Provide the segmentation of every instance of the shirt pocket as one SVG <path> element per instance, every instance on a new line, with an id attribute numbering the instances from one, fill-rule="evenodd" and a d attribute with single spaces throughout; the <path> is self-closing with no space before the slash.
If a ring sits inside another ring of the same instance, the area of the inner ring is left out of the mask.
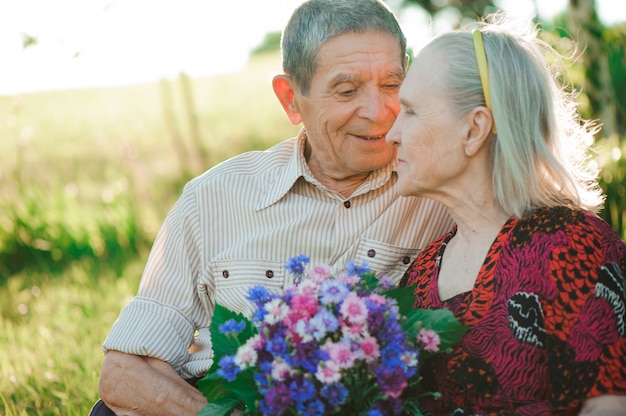
<path id="1" fill-rule="evenodd" d="M 379 278 L 384 275 L 390 277 L 397 284 L 400 280 L 412 262 L 417 256 L 421 250 L 418 248 L 411 248 L 398 246 L 380 241 L 365 238 L 360 241 L 357 249 L 356 260 L 367 263 L 367 265 L 375 274 Z"/>
<path id="2" fill-rule="evenodd" d="M 254 307 L 247 299 L 250 288 L 257 286 L 263 286 L 272 292 L 279 292 L 285 286 L 285 274 L 284 263 L 264 260 L 247 260 L 219 260 L 212 262 L 212 272 L 215 285 L 215 302 L 227 308 L 250 317 L 254 311 Z"/>

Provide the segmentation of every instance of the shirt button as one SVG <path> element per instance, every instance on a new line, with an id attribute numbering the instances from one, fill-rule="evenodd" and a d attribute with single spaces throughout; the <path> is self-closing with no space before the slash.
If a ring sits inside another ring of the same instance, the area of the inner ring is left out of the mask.
<path id="1" fill-rule="evenodd" d="M 371 258 L 375 257 L 376 253 L 377 252 L 373 249 L 369 249 L 367 252 L 367 256 Z"/>
<path id="2" fill-rule="evenodd" d="M 228 278 L 229 277 L 229 273 L 228 270 L 224 270 L 222 273 L 222 275 L 224 278 Z"/>
<path id="3" fill-rule="evenodd" d="M 344 202 L 344 207 L 346 208 L 350 208 L 351 206 L 351 204 L 349 200 L 348 200 Z"/>
<path id="4" fill-rule="evenodd" d="M 267 278 L 271 278 L 270 279 L 274 276 L 274 274 L 272 270 L 267 270 L 265 274 Z"/>
<path id="5" fill-rule="evenodd" d="M 409 264 L 410 260 L 410 257 L 408 256 L 404 256 L 402 260 L 403 264 Z"/>

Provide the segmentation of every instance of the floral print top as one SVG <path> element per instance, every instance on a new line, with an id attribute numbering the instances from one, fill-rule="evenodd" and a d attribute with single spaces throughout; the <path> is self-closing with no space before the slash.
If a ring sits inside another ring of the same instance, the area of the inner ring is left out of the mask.
<path id="1" fill-rule="evenodd" d="M 415 285 L 416 308 L 448 308 L 470 329 L 450 354 L 439 355 L 424 364 L 422 386 L 425 391 L 438 391 L 442 394 L 438 401 L 426 396 L 423 401 L 424 415 L 520 415 L 577 414 L 586 398 L 607 394 L 626 395 L 626 246 L 608 224 L 592 213 L 562 207 L 537 209 L 522 219 L 510 218 L 495 239 L 481 268 L 472 290 L 444 301 L 438 297 L 438 269 L 447 243 L 455 234 L 456 228 L 424 249 L 406 272 L 401 285 Z"/>

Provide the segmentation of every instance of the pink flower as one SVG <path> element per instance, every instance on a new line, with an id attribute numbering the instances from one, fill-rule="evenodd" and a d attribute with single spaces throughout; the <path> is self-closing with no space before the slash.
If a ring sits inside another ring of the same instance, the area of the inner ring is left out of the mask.
<path id="1" fill-rule="evenodd" d="M 331 277 L 331 270 L 329 266 L 324 264 L 320 264 L 314 266 L 308 270 L 308 275 L 310 279 L 317 283 L 321 283 Z"/>
<path id="2" fill-rule="evenodd" d="M 367 336 L 361 340 L 360 347 L 364 358 L 367 363 L 372 362 L 376 360 L 380 357 L 380 352 L 378 343 L 375 337 Z"/>
<path id="3" fill-rule="evenodd" d="M 252 367 L 256 364 L 257 358 L 257 353 L 253 346 L 253 343 L 249 342 L 245 344 L 238 349 L 234 359 L 236 365 L 243 370 L 247 368 Z"/>
<path id="4" fill-rule="evenodd" d="M 378 306 L 380 306 L 386 304 L 387 300 L 384 296 L 375 293 L 371 293 L 368 298 Z"/>
<path id="5" fill-rule="evenodd" d="M 292 310 L 299 310 L 304 311 L 304 316 L 310 317 L 316 314 L 319 308 L 318 299 L 314 296 L 305 295 L 301 294 L 294 294 L 291 301 Z"/>
<path id="6" fill-rule="evenodd" d="M 328 342 L 321 348 L 328 353 L 331 361 L 336 364 L 339 368 L 346 369 L 351 368 L 354 364 L 356 358 L 356 354 L 352 351 L 349 344 L 342 342 Z"/>
<path id="7" fill-rule="evenodd" d="M 291 367 L 285 362 L 283 358 L 277 356 L 272 363 L 272 367 L 271 374 L 273 378 L 279 381 L 283 380 L 289 376 L 292 375 L 293 371 Z"/>
<path id="8" fill-rule="evenodd" d="M 346 297 L 343 302 L 340 309 L 342 316 L 352 323 L 364 323 L 367 317 L 368 311 L 364 301 L 354 292 L 350 292 Z"/>
<path id="9" fill-rule="evenodd" d="M 287 316 L 289 309 L 287 305 L 280 299 L 274 299 L 264 305 L 264 309 L 268 312 L 265 316 L 264 321 L 270 324 L 275 324 L 283 320 Z"/>
<path id="10" fill-rule="evenodd" d="M 368 335 L 368 330 L 366 322 L 362 323 L 354 323 L 343 321 L 341 326 L 342 336 L 350 340 L 359 340 Z"/>
<path id="11" fill-rule="evenodd" d="M 424 346 L 424 351 L 436 352 L 439 350 L 439 346 L 441 341 L 439 335 L 434 331 L 423 328 L 419 331 L 417 337 L 417 341 L 421 342 Z"/>
<path id="12" fill-rule="evenodd" d="M 296 288 L 296 293 L 304 296 L 311 297 L 317 297 L 319 290 L 319 285 L 313 281 L 308 279 L 302 281 Z"/>
<path id="13" fill-rule="evenodd" d="M 325 361 L 318 364 L 317 370 L 315 375 L 317 379 L 323 383 L 327 384 L 336 383 L 341 379 L 341 375 L 338 366 L 332 361 Z"/>

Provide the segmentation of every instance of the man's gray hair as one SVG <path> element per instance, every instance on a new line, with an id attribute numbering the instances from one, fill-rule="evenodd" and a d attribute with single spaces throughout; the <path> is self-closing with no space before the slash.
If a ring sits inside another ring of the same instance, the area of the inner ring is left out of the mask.
<path id="1" fill-rule="evenodd" d="M 362 33 L 368 31 L 387 33 L 395 37 L 398 41 L 401 48 L 401 63 L 405 64 L 406 52 L 406 39 L 395 16 L 386 4 L 379 0 L 308 0 L 302 4 L 295 10 L 283 31 L 281 45 L 284 72 L 292 77 L 304 95 L 308 94 L 312 77 L 316 70 L 319 48 L 330 39 L 339 35 L 350 32 Z"/>

